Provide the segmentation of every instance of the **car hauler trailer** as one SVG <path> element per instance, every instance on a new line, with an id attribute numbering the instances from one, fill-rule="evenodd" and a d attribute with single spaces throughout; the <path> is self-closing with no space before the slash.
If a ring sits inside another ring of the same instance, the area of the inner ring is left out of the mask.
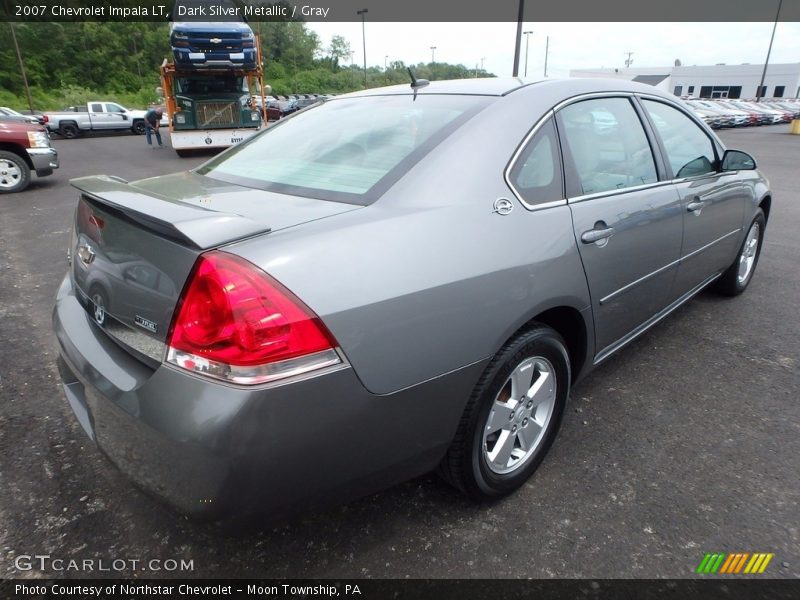
<path id="1" fill-rule="evenodd" d="M 223 66 L 211 68 L 191 68 L 177 67 L 175 63 L 165 60 L 161 67 L 161 83 L 167 111 L 171 144 L 179 156 L 187 156 L 194 150 L 206 148 L 226 148 L 254 135 L 265 125 L 255 97 L 261 96 L 261 106 L 266 106 L 265 89 L 263 84 L 260 45 L 257 41 L 257 59 L 255 68 L 247 69 L 237 66 Z"/>

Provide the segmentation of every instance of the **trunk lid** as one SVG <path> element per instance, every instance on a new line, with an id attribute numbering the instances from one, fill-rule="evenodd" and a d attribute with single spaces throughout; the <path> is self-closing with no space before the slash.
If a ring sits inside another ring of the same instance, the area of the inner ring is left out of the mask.
<path id="1" fill-rule="evenodd" d="M 129 183 L 115 177 L 97 176 L 74 179 L 70 183 L 81 192 L 70 250 L 72 280 L 78 296 L 97 324 L 122 343 L 159 361 L 177 302 L 198 255 L 204 251 L 246 238 L 260 235 L 360 208 L 354 205 L 304 198 L 245 188 L 187 172 Z"/>

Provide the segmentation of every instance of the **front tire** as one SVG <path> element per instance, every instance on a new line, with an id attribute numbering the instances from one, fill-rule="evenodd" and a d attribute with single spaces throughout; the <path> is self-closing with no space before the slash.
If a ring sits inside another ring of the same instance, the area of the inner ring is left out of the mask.
<path id="1" fill-rule="evenodd" d="M 570 363 L 565 343 L 558 333 L 545 325 L 535 325 L 512 339 L 498 352 L 486 368 L 468 402 L 453 442 L 438 470 L 444 479 L 466 494 L 479 501 L 492 500 L 511 493 L 525 483 L 541 463 L 557 435 L 570 387 Z"/>
<path id="2" fill-rule="evenodd" d="M 145 131 L 145 124 L 143 120 L 139 120 L 134 122 L 132 126 L 132 130 L 133 134 L 138 135 L 144 135 Z"/>
<path id="3" fill-rule="evenodd" d="M 0 151 L 0 193 L 9 193 L 20 192 L 27 188 L 31 180 L 30 168 L 24 159 L 20 156 L 12 152 L 6 151 Z"/>
<path id="4" fill-rule="evenodd" d="M 729 296 L 736 296 L 745 291 L 751 281 L 759 259 L 762 246 L 766 222 L 764 212 L 759 208 L 756 213 L 734 261 L 717 281 L 714 288 L 719 293 Z"/>

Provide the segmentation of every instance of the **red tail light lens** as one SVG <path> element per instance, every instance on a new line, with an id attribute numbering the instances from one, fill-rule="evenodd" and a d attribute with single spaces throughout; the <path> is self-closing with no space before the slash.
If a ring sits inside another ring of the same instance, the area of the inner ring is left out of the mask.
<path id="1" fill-rule="evenodd" d="M 243 259 L 223 252 L 214 251 L 199 257 L 177 308 L 168 341 L 169 350 L 167 360 L 189 370 L 240 383 L 260 383 L 339 363 L 341 359 L 335 349 L 337 343 L 316 315 L 288 290 L 256 266 Z"/>

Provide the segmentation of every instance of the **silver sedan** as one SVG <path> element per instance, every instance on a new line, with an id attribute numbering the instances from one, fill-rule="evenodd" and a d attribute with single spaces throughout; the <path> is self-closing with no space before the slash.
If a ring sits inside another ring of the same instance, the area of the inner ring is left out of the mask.
<path id="1" fill-rule="evenodd" d="M 449 483 L 478 500 L 497 498 L 518 488 L 535 472 L 556 437 L 572 384 L 708 285 L 727 295 L 741 294 L 753 278 L 773 197 L 752 156 L 725 148 L 710 129 L 680 101 L 653 88 L 623 81 L 474 79 L 378 89 L 331 99 L 298 113 L 190 171 L 131 183 L 105 175 L 72 180 L 79 193 L 68 271 L 58 291 L 53 317 L 65 393 L 80 424 L 108 457 L 137 484 L 184 513 L 201 516 L 287 509 L 346 500 L 437 469 Z"/>

